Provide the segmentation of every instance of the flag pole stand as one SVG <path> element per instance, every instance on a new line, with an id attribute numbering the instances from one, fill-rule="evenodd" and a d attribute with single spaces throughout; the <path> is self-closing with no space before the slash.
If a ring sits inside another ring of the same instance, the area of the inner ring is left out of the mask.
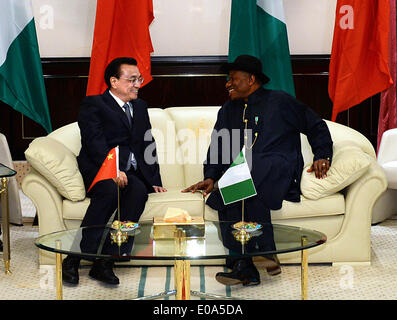
<path id="1" fill-rule="evenodd" d="M 238 224 L 242 225 L 240 226 L 242 227 L 238 228 L 238 232 L 235 232 L 234 235 L 235 239 L 243 244 L 244 244 L 250 240 L 251 236 L 245 229 L 244 227 L 245 223 L 244 219 L 244 215 L 245 199 L 242 199 L 242 218 L 240 222 Z M 248 120 L 244 119 L 245 125 L 245 131 L 247 128 L 247 124 Z M 244 156 L 245 158 L 245 149 L 246 147 L 244 143 L 243 148 Z M 244 139 L 245 137 L 245 141 L 247 141 L 247 136 L 245 133 Z M 245 105 L 245 109 L 247 106 L 248 105 Z M 252 144 L 251 149 L 253 145 L 254 144 Z"/>
<path id="2" fill-rule="evenodd" d="M 120 198 L 119 185 L 117 182 L 117 192 L 118 206 L 117 210 L 118 212 L 118 220 L 114 221 L 112 224 L 112 228 L 117 229 L 117 232 L 114 232 L 110 234 L 111 239 L 112 243 L 116 243 L 120 247 L 122 243 L 126 242 L 128 238 L 127 232 L 122 232 L 121 229 L 120 210 Z"/>
<path id="3" fill-rule="evenodd" d="M 243 198 L 242 203 L 242 220 L 238 223 L 242 225 L 241 226 L 238 231 L 239 232 L 235 232 L 234 235 L 235 239 L 243 244 L 247 243 L 251 238 L 251 234 L 246 231 L 244 227 L 245 222 L 244 221 L 244 213 L 245 201 Z"/>

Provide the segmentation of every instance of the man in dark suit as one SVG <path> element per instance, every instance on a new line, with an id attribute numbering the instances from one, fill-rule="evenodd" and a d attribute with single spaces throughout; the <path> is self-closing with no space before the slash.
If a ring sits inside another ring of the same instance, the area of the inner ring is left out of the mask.
<path id="1" fill-rule="evenodd" d="M 211 139 L 211 143 L 204 166 L 204 180 L 193 185 L 182 191 L 187 193 L 202 189 L 204 196 L 211 193 L 206 203 L 212 208 L 218 211 L 219 221 L 237 222 L 242 219 L 242 201 L 225 205 L 218 189 L 214 190 L 214 185 L 228 168 L 242 148 L 245 147 L 247 162 L 250 167 L 252 178 L 257 192 L 256 196 L 246 199 L 244 209 L 245 221 L 258 222 L 264 226 L 259 252 L 272 252 L 276 251 L 270 213 L 270 209 L 277 210 L 281 208 L 283 200 L 300 202 L 300 182 L 304 163 L 301 151 L 300 132 L 307 136 L 314 155 L 313 164 L 309 171 L 314 173 L 317 178 L 325 178 L 331 164 L 333 152 L 333 143 L 326 123 L 311 109 L 284 91 L 268 90 L 262 87 L 271 80 L 263 73 L 261 61 L 253 56 L 241 55 L 233 62 L 223 66 L 223 71 L 230 74 L 226 86 L 230 98 L 219 111 Z M 231 236 L 232 228 L 222 230 L 224 243 L 231 251 L 227 264 L 231 272 L 220 272 L 215 276 L 218 281 L 227 285 L 241 284 L 246 285 L 256 285 L 260 283 L 259 273 L 251 258 L 242 256 L 235 247 L 239 246 L 241 252 L 241 244 L 235 242 Z M 270 265 L 266 270 L 273 275 L 281 273 L 277 256 L 270 256 Z M 228 132 L 231 139 L 224 139 L 218 132 Z M 232 131 L 237 131 L 240 135 L 232 135 Z M 253 138 L 249 142 L 248 135 Z M 227 157 L 227 161 L 222 160 Z"/>
<path id="2" fill-rule="evenodd" d="M 138 68 L 136 60 L 132 58 L 120 57 L 110 62 L 105 71 L 105 81 L 108 88 L 102 95 L 88 96 L 82 101 L 78 120 L 81 136 L 81 150 L 77 159 L 80 171 L 83 177 L 86 190 L 89 188 L 107 155 L 112 148 L 119 146 L 119 164 L 120 174 L 118 178 L 110 179 L 97 182 L 87 194 L 91 201 L 80 227 L 96 225 L 105 225 L 117 207 L 117 184 L 120 189 L 120 220 L 138 221 L 144 209 L 149 192 L 166 192 L 162 185 L 157 158 L 156 149 L 149 154 L 145 154 L 145 149 L 154 142 L 151 132 L 151 126 L 146 103 L 138 97 L 138 91 L 143 81 Z M 105 259 L 96 259 L 89 274 L 93 278 L 109 284 L 118 284 L 119 280 L 113 272 L 113 262 Z M 80 258 L 69 256 L 63 262 L 63 281 L 77 285 L 79 279 L 78 272 Z M 99 232 L 83 233 L 80 245 L 82 252 L 96 254 L 102 236 Z M 111 248 L 104 246 L 100 254 L 112 254 Z"/>

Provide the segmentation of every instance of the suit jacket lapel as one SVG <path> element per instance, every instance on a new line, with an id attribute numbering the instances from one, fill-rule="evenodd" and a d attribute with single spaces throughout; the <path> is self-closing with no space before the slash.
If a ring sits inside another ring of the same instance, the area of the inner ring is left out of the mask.
<path id="1" fill-rule="evenodd" d="M 125 113 L 114 98 L 109 94 L 109 89 L 108 89 L 104 92 L 103 96 L 106 102 L 106 103 L 111 109 L 116 111 L 119 116 L 120 119 L 125 126 L 129 129 L 130 129 L 129 123 Z"/>

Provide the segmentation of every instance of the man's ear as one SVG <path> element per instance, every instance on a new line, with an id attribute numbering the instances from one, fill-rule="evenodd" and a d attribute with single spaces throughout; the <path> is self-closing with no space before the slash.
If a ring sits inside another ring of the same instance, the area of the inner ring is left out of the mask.
<path id="1" fill-rule="evenodd" d="M 252 74 L 251 74 L 249 78 L 249 85 L 253 86 L 252 85 L 256 82 L 256 76 Z"/>
<path id="2" fill-rule="evenodd" d="M 113 87 L 114 89 L 115 85 L 115 84 L 118 79 L 116 77 L 112 76 L 111 78 L 110 76 L 110 81 L 111 87 Z"/>

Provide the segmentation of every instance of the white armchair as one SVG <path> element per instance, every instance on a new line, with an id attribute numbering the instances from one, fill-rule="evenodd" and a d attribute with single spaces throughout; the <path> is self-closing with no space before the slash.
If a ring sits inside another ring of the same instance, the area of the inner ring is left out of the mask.
<path id="1" fill-rule="evenodd" d="M 377 161 L 385 173 L 388 184 L 388 189 L 382 194 L 374 205 L 372 217 L 372 224 L 378 223 L 383 221 L 395 214 L 397 214 L 397 127 L 386 131 L 383 133 L 377 157 Z"/>
<path id="2" fill-rule="evenodd" d="M 9 222 L 19 225 L 23 224 L 22 216 L 22 212 L 19 191 L 18 184 L 15 177 L 10 177 L 8 183 L 8 188 L 9 210 Z M 9 168 L 14 169 L 14 167 L 10 152 L 8 143 L 6 137 L 2 134 L 0 134 L 0 162 Z"/>

